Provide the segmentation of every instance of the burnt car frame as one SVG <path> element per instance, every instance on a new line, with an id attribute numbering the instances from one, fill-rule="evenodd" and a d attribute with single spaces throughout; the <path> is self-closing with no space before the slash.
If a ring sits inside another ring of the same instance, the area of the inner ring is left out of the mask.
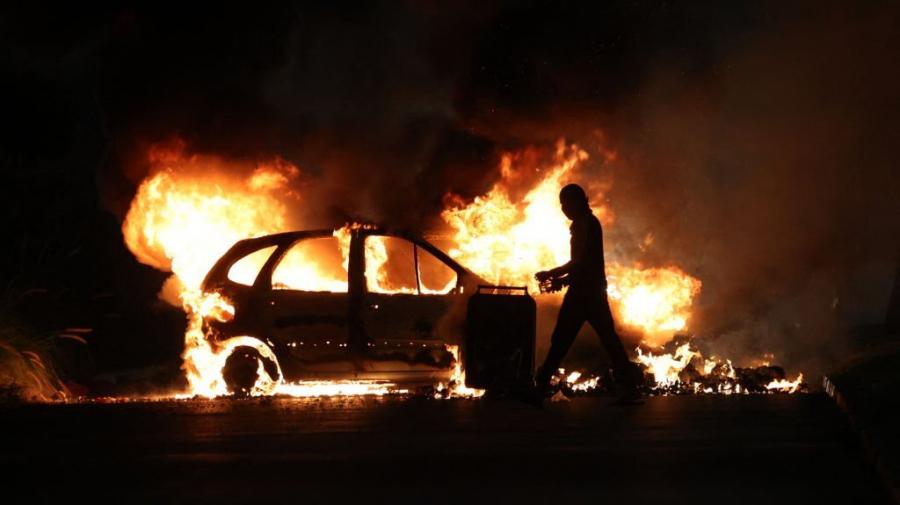
<path id="1" fill-rule="evenodd" d="M 204 292 L 218 292 L 231 301 L 235 308 L 233 318 L 225 322 L 209 319 L 205 321 L 209 338 L 222 340 L 237 336 L 252 336 L 265 343 L 273 350 L 286 380 L 333 379 L 359 379 L 388 380 L 402 384 L 424 384 L 448 378 L 455 361 L 447 346 L 462 344 L 467 300 L 485 281 L 419 235 L 405 231 L 373 226 L 350 227 L 349 251 L 346 258 L 346 292 L 279 289 L 273 282 L 273 274 L 293 246 L 304 241 L 335 237 L 334 229 L 289 232 L 242 240 L 234 244 L 211 268 L 201 286 Z M 372 237 L 392 238 L 408 245 L 414 261 L 415 289 L 412 293 L 387 293 L 371 291 L 367 276 L 366 241 Z M 455 284 L 445 293 L 435 294 L 423 289 L 419 263 L 424 254 L 451 269 L 456 277 Z M 241 283 L 229 278 L 229 272 L 241 259 L 268 249 L 272 250 L 251 282 Z M 271 376 L 276 367 L 271 363 L 264 363 Z"/>

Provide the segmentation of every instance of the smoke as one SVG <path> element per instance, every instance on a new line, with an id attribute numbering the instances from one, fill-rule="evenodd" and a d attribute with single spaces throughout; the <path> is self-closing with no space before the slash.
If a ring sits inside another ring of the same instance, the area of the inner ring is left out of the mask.
<path id="1" fill-rule="evenodd" d="M 274 5 L 253 13 L 186 11 L 175 22 L 167 9 L 130 11 L 118 23 L 105 59 L 104 108 L 115 151 L 98 178 L 107 206 L 121 215 L 148 167 L 141 157 L 150 143 L 179 134 L 195 150 L 233 158 L 282 156 L 303 172 L 306 226 L 328 226 L 354 219 L 376 220 L 413 228 L 434 228 L 447 192 L 468 198 L 486 192 L 497 178 L 500 153 L 534 146 L 550 150 L 559 137 L 576 143 L 592 155 L 579 180 L 601 186 L 616 220 L 606 231 L 608 255 L 652 265 L 677 265 L 704 282 L 691 325 L 712 353 L 750 358 L 767 351 L 785 366 L 820 371 L 844 353 L 855 325 L 882 321 L 900 246 L 900 189 L 894 156 L 898 127 L 898 7 L 891 3 L 842 4 L 762 2 L 754 5 L 609 3 L 559 6 L 535 3 L 457 4 L 442 11 L 412 2 L 386 2 L 345 8 Z"/>
<path id="2" fill-rule="evenodd" d="M 194 152 L 215 153 L 228 159 L 285 157 L 316 181 L 308 212 L 310 226 L 334 225 L 357 218 L 418 227 L 437 216 L 444 193 L 451 189 L 470 196 L 490 186 L 497 154 L 493 141 L 469 132 L 460 122 L 454 107 L 454 90 L 467 61 L 469 33 L 478 29 L 493 10 L 460 5 L 438 11 L 411 3 L 385 2 L 363 6 L 271 4 L 262 10 L 226 9 L 213 15 L 204 7 L 181 12 L 176 21 L 168 8 L 148 7 L 128 12 L 129 25 L 106 55 L 107 78 L 105 100 L 107 119 L 113 127 L 115 153 L 100 178 L 108 206 L 121 215 L 127 207 L 133 188 L 149 171 L 144 154 L 150 145 L 174 135 L 185 140 Z M 457 47 L 443 47 L 436 42 L 453 38 Z"/>
<path id="3" fill-rule="evenodd" d="M 767 24 L 701 78 L 677 81 L 669 68 L 658 68 L 643 87 L 642 95 L 625 106 L 628 127 L 620 131 L 620 149 L 632 173 L 618 178 L 611 198 L 619 214 L 653 229 L 653 252 L 682 266 L 703 280 L 705 289 L 692 325 L 721 355 L 744 356 L 772 351 L 785 364 L 818 373 L 845 354 L 856 325 L 883 322 L 900 245 L 900 183 L 891 146 L 896 143 L 898 100 L 895 92 L 900 76 L 890 62 L 900 45 L 896 29 L 897 9 L 878 5 L 833 6 L 810 13 L 786 13 Z"/>
<path id="4" fill-rule="evenodd" d="M 588 59 L 548 57 L 538 43 L 526 46 L 527 77 L 521 89 L 484 98 L 480 80 L 469 86 L 471 121 L 488 135 L 551 143 L 553 135 L 562 135 L 593 151 L 595 163 L 588 173 L 613 175 L 608 198 L 617 220 L 607 231 L 608 254 L 651 264 L 677 264 L 702 280 L 705 286 L 691 323 L 709 353 L 745 359 L 773 352 L 778 362 L 816 375 L 845 355 L 860 325 L 882 322 L 900 247 L 900 189 L 892 147 L 896 142 L 899 74 L 892 61 L 900 45 L 895 28 L 899 13 L 895 5 L 875 3 L 862 6 L 828 4 L 812 9 L 759 5 L 735 16 L 714 8 L 702 15 L 688 7 L 665 16 L 651 15 L 645 26 L 624 29 L 629 39 L 610 41 L 614 45 L 645 43 L 623 61 L 606 62 L 607 75 Z M 699 29 L 693 34 L 679 33 L 678 18 Z M 552 14 L 535 35 L 537 40 L 555 22 Z M 570 40 L 585 42 L 576 22 Z M 638 246 L 648 235 L 653 237 L 650 247 Z M 654 28 L 670 28 L 661 34 L 648 33 Z M 501 58 L 488 52 L 482 59 Z M 599 88 L 600 98 L 589 96 Z"/>

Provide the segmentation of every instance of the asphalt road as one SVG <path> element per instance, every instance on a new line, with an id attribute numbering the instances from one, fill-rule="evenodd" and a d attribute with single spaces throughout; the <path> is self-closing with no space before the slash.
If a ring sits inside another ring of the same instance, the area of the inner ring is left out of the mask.
<path id="1" fill-rule="evenodd" d="M 343 503 L 608 503 L 767 504 L 885 503 L 885 499 L 840 413 L 823 395 L 733 397 L 692 396 L 650 398 L 644 406 L 614 407 L 605 398 L 580 398 L 567 403 L 555 403 L 542 410 L 511 401 L 437 400 L 396 398 L 160 402 L 128 404 L 30 405 L 2 408 L 2 470 L 4 503 L 76 502 L 101 503 L 231 503 L 238 502 Z"/>

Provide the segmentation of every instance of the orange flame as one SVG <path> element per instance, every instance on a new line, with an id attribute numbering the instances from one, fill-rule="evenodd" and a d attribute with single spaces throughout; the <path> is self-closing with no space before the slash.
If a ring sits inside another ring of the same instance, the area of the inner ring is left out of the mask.
<path id="1" fill-rule="evenodd" d="M 286 203 L 295 196 L 284 188 L 285 183 L 300 173 L 295 166 L 279 160 L 259 166 L 246 178 L 228 174 L 228 167 L 215 158 L 194 156 L 187 157 L 176 151 L 160 155 L 158 149 L 151 159 L 155 173 L 140 184 L 123 225 L 123 232 L 126 244 L 139 261 L 163 271 L 175 273 L 162 295 L 173 304 L 185 290 L 198 290 L 205 275 L 214 262 L 238 240 L 283 231 L 289 228 Z"/>
<path id="2" fill-rule="evenodd" d="M 505 156 L 501 168 L 501 179 L 486 195 L 477 197 L 468 205 L 457 204 L 445 210 L 441 216 L 453 230 L 456 246 L 448 253 L 483 277 L 497 284 L 528 285 L 534 293 L 539 290 L 533 273 L 563 264 L 570 259 L 569 242 L 569 222 L 561 210 L 558 199 L 559 190 L 572 180 L 573 173 L 589 156 L 575 145 L 567 146 L 561 141 L 557 146 L 553 163 L 548 167 L 538 168 L 546 176 L 517 203 L 511 198 L 512 158 Z M 639 266 L 629 267 L 611 260 L 608 264 L 609 297 L 619 322 L 640 332 L 646 343 L 656 346 L 666 343 L 676 332 L 686 330 L 693 298 L 699 293 L 701 282 L 676 267 L 643 269 Z M 594 205 L 598 217 L 608 225 L 611 214 L 605 205 Z M 602 195 L 595 195 L 594 201 L 600 203 Z"/>
<path id="3" fill-rule="evenodd" d="M 138 260 L 160 270 L 173 272 L 160 295 L 172 304 L 181 304 L 188 316 L 182 364 L 189 384 L 188 396 L 216 397 L 228 393 L 222 372 L 226 360 L 236 347 L 247 346 L 256 349 L 262 358 L 274 362 L 278 370 L 278 379 L 270 377 L 260 361 L 257 381 L 249 394 L 260 395 L 281 393 L 296 396 L 363 394 L 384 394 L 393 389 L 393 384 L 369 381 L 303 382 L 292 384 L 284 383 L 276 356 L 266 344 L 254 337 L 242 336 L 218 342 L 209 339 L 203 330 L 204 319 L 212 318 L 224 321 L 233 316 L 234 309 L 230 302 L 217 293 L 201 293 L 200 286 L 205 275 L 218 258 L 238 240 L 289 230 L 288 207 L 300 197 L 286 186 L 300 174 L 295 166 L 278 159 L 259 165 L 251 172 L 244 167 L 229 166 L 215 157 L 184 156 L 182 144 L 170 149 L 153 148 L 150 159 L 154 173 L 139 186 L 123 225 L 125 242 Z M 331 273 L 322 272 L 310 258 L 288 255 L 281 264 L 279 282 L 288 287 L 295 285 L 313 286 L 327 291 L 346 291 L 346 283 Z M 250 283 L 266 258 L 259 256 L 246 263 L 237 264 L 229 275 L 236 280 Z M 345 261 L 345 272 L 350 238 L 349 228 L 336 231 Z M 245 178 L 234 173 L 250 172 Z"/>
<path id="4" fill-rule="evenodd" d="M 560 384 L 564 386 L 568 389 L 574 392 L 585 392 L 594 390 L 600 386 L 600 378 L 597 376 L 586 376 L 581 372 L 577 371 L 573 371 L 567 374 L 565 368 L 560 368 L 555 376 L 551 380 L 551 384 L 556 385 Z"/>
<path id="5" fill-rule="evenodd" d="M 699 356 L 699 353 L 691 349 L 690 343 L 685 343 L 677 348 L 675 352 L 671 354 L 665 354 L 655 355 L 652 353 L 644 354 L 639 347 L 637 350 L 638 354 L 637 358 L 638 362 L 647 366 L 649 371 L 653 376 L 656 383 L 662 385 L 669 385 L 679 382 L 679 374 L 691 361 L 695 356 Z"/>
<path id="6" fill-rule="evenodd" d="M 797 392 L 801 387 L 803 383 L 803 375 L 801 372 L 793 382 L 786 379 L 776 380 L 771 381 L 766 387 L 769 391 L 793 393 Z"/>
<path id="7" fill-rule="evenodd" d="M 608 266 L 608 294 L 620 324 L 636 329 L 643 335 L 644 342 L 650 345 L 657 346 L 664 344 L 677 332 L 686 330 L 691 307 L 694 297 L 700 292 L 701 282 L 676 267 L 643 269 L 639 267 L 629 268 L 614 262 Z"/>
<path id="8" fill-rule="evenodd" d="M 537 271 L 564 263 L 569 259 L 569 237 L 568 222 L 559 208 L 558 193 L 572 170 L 589 155 L 575 146 L 567 148 L 563 143 L 557 148 L 555 165 L 547 169 L 545 177 L 517 203 L 512 201 L 508 186 L 510 157 L 505 157 L 504 164 L 506 177 L 496 184 L 490 192 L 473 200 L 469 205 L 448 208 L 442 214 L 442 218 L 455 230 L 455 247 L 448 253 L 481 276 L 496 284 L 510 284 L 527 285 L 536 293 L 537 284 L 532 275 Z"/>
<path id="9" fill-rule="evenodd" d="M 439 383 L 436 388 L 435 398 L 478 398 L 484 395 L 485 391 L 480 389 L 470 388 L 465 385 L 465 375 L 459 355 L 459 345 L 447 345 L 445 349 L 453 355 L 454 367 L 453 374 L 447 383 Z"/>

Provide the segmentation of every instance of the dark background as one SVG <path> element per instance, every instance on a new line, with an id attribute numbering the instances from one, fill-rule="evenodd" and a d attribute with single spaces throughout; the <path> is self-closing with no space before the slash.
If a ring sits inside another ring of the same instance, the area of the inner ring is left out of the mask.
<path id="1" fill-rule="evenodd" d="M 592 152 L 585 174 L 613 180 L 607 199 L 619 218 L 606 234 L 610 253 L 652 264 L 677 264 L 705 283 L 691 326 L 721 354 L 750 355 L 774 351 L 785 365 L 818 370 L 840 359 L 866 327 L 883 324 L 900 248 L 900 188 L 896 159 L 900 79 L 900 9 L 896 2 L 398 2 L 257 3 L 251 8 L 166 3 L 52 6 L 5 4 L 0 10 L 0 165 L 2 169 L 4 317 L 18 318 L 45 334 L 76 326 L 95 328 L 88 345 L 92 364 L 79 368 L 81 376 L 178 360 L 184 315 L 156 298 L 164 274 L 136 262 L 121 241 L 120 222 L 146 169 L 146 147 L 179 136 L 193 151 L 242 160 L 281 156 L 297 165 L 314 182 L 307 194 L 309 225 L 337 224 L 356 216 L 423 228 L 433 225 L 447 191 L 470 197 L 485 192 L 496 178 L 499 153 L 531 146 L 548 151 L 560 137 Z M 653 232 L 653 249 L 638 253 L 632 245 Z M 615 151 L 614 161 L 597 154 Z"/>

